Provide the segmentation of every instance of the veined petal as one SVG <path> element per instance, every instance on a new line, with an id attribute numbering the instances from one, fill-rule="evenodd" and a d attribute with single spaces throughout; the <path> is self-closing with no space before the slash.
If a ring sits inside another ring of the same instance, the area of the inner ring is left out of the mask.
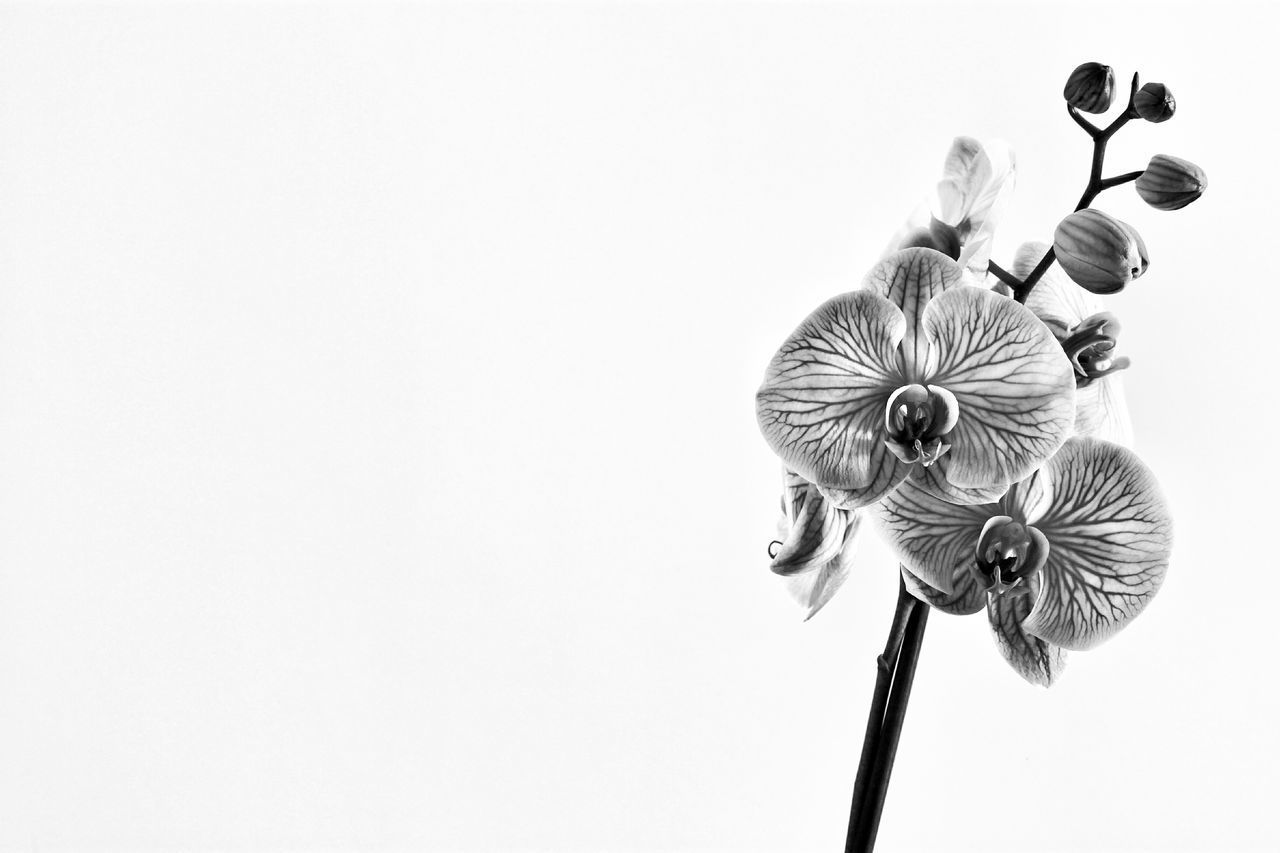
<path id="1" fill-rule="evenodd" d="M 975 488 L 964 488 L 954 485 L 948 478 L 947 474 L 951 462 L 946 454 L 929 466 L 917 465 L 910 467 L 909 478 L 913 484 L 934 497 L 952 504 L 972 505 L 998 502 L 1010 486 L 1004 484 Z"/>
<path id="2" fill-rule="evenodd" d="M 911 479 L 868 511 L 878 530 L 904 566 L 914 575 L 932 587 L 945 593 L 955 593 L 957 572 L 974 563 L 976 546 L 984 524 L 990 518 L 1001 513 L 996 504 L 966 505 L 951 504 L 925 492 Z"/>
<path id="3" fill-rule="evenodd" d="M 1051 485 L 1048 481 L 1045 470 L 1041 468 L 1023 480 L 1011 485 L 1008 490 L 1000 499 L 1001 514 L 1012 517 L 1020 523 L 1027 524 L 1033 519 L 1038 519 L 1044 516 L 1050 506 L 1052 498 Z"/>
<path id="4" fill-rule="evenodd" d="M 968 615 L 979 612 L 986 605 L 987 595 L 978 583 L 974 574 L 967 565 L 957 566 L 953 573 L 953 588 L 951 592 L 942 592 L 913 574 L 906 566 L 902 564 L 900 568 L 906 587 L 911 594 L 934 608 L 953 615 Z"/>
<path id="5" fill-rule="evenodd" d="M 1055 452 L 1066 437 L 1074 422 L 1075 379 L 1073 369 L 1056 338 L 1032 313 L 1014 301 L 980 289 L 962 288 L 938 295 L 927 307 L 922 321 L 930 345 L 927 381 L 951 391 L 960 406 L 959 422 L 947 437 L 951 447 L 946 475 L 951 483 L 962 488 L 986 488 L 1023 479 Z"/>
<path id="6" fill-rule="evenodd" d="M 897 347 L 906 326 L 902 313 L 889 301 L 869 291 L 856 291 L 838 296 L 816 309 L 784 343 L 767 368 L 765 380 L 757 395 L 757 418 L 766 440 L 787 466 L 808 481 L 825 486 L 844 489 L 862 489 L 873 482 L 883 467 L 882 455 L 891 455 L 884 443 L 884 412 L 890 394 L 901 385 Z"/>
<path id="7" fill-rule="evenodd" d="M 896 489 L 912 472 L 913 466 L 904 463 L 891 452 L 874 453 L 872 461 L 874 467 L 871 482 L 862 487 L 847 489 L 827 487 L 819 487 L 822 496 L 838 509 L 851 510 L 870 505 Z"/>
<path id="8" fill-rule="evenodd" d="M 1105 441 L 1078 437 L 1070 439 L 1044 469 L 1051 488 L 1051 499 L 1043 517 L 1030 520 L 1050 542 L 1049 558 L 1041 572 L 1042 587 L 1034 608 L 1023 623 L 1024 630 L 1044 640 L 1069 649 L 1087 649 L 1103 641 L 1126 625 L 1146 606 L 1162 584 L 1169 559 L 1172 530 L 1170 514 L 1152 474 L 1131 450 Z"/>
<path id="9" fill-rule="evenodd" d="M 1045 322 L 1054 322 L 1066 328 L 1075 328 L 1087 318 L 1103 311 L 1104 307 L 1096 295 L 1075 284 L 1055 261 L 1049 268 L 1032 290 L 1026 301 L 1026 307 Z M 1021 280 L 1025 279 L 1051 248 L 1049 244 L 1034 241 L 1022 244 L 1016 252 L 1011 272 Z"/>
<path id="10" fill-rule="evenodd" d="M 834 507 L 821 495 L 813 484 L 807 484 L 795 507 L 787 512 L 794 517 L 782 546 L 772 560 L 771 570 L 780 575 L 793 575 L 823 566 L 837 556 L 843 544 L 847 525 L 847 513 Z M 786 492 L 791 495 L 790 480 L 798 475 L 788 471 Z"/>
<path id="11" fill-rule="evenodd" d="M 1031 611 L 1035 602 L 1039 578 L 1033 575 L 1030 579 L 1032 587 L 1026 594 L 991 595 L 988 607 L 989 622 L 998 648 L 1006 660 L 1023 678 L 1032 683 L 1047 687 L 1055 681 L 1065 667 L 1065 654 L 1062 649 L 1025 631 L 1021 625 Z"/>
<path id="12" fill-rule="evenodd" d="M 1074 430 L 1076 435 L 1102 439 L 1128 447 L 1133 445 L 1133 430 L 1124 395 L 1122 376 L 1114 373 L 1095 380 L 1077 390 L 1076 416 Z"/>
<path id="13" fill-rule="evenodd" d="M 904 332 L 900 344 L 903 384 L 918 382 L 926 366 L 928 355 L 928 343 L 922 332 L 922 321 L 926 307 L 933 298 L 961 283 L 963 270 L 957 263 L 939 252 L 923 248 L 909 248 L 895 253 L 874 267 L 864 280 L 864 289 L 885 298 L 900 310 L 905 319 Z"/>
<path id="14" fill-rule="evenodd" d="M 788 592 L 806 611 L 805 620 L 812 618 L 834 595 L 847 579 L 856 551 L 855 544 L 863 516 L 860 512 L 848 513 L 848 522 L 845 526 L 842 544 L 836 556 L 823 566 L 802 573 L 789 576 L 785 579 Z"/>
<path id="15" fill-rule="evenodd" d="M 783 522 L 786 526 L 783 532 L 784 537 L 788 535 L 791 527 L 798 518 L 803 506 L 811 484 L 801 476 L 783 466 L 783 492 L 781 501 L 784 518 Z"/>

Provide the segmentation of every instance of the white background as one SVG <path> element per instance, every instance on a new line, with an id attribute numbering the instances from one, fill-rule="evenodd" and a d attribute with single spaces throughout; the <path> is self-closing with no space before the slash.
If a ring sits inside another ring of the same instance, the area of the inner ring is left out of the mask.
<path id="1" fill-rule="evenodd" d="M 1045 239 L 1082 190 L 1090 149 L 1060 101 L 1065 74 L 1088 59 L 1169 83 L 1179 101 L 1173 122 L 1129 127 L 1114 141 L 1109 172 L 1135 170 L 1160 151 L 1199 161 L 1211 178 L 1205 198 L 1179 214 L 1148 210 L 1126 186 L 1098 203 L 1142 230 L 1153 260 L 1147 277 L 1118 297 L 1138 444 L 1176 510 L 1176 554 L 1165 589 L 1144 617 L 1106 646 L 1076 656 L 1052 691 L 1029 687 L 999 658 L 982 617 L 932 619 L 880 836 L 883 851 L 1274 850 L 1280 845 L 1275 545 L 1277 281 L 1276 15 L 1220 2 L 1191 9 L 1072 5 L 1054 7 L 705 5 L 496 6 L 6 5 L 0 9 L 0 849 L 839 850 L 877 653 L 894 603 L 895 567 L 882 545 L 866 537 L 855 576 L 827 609 L 807 625 L 766 566 L 778 506 L 778 465 L 756 431 L 752 396 L 774 347 L 820 301 L 855 284 L 934 180 L 953 134 L 1004 137 L 1020 155 L 1019 193 L 996 255 L 1007 262 L 1021 239 Z"/>

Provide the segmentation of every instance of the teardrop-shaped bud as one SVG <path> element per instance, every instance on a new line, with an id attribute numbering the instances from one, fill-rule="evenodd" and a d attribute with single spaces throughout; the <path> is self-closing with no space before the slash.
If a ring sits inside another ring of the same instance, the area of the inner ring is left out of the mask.
<path id="1" fill-rule="evenodd" d="M 1199 198 L 1207 187 L 1207 178 L 1203 169 L 1186 160 L 1162 154 L 1152 157 L 1147 168 L 1136 182 L 1137 192 L 1147 204 L 1157 209 L 1170 211 L 1182 208 Z"/>
<path id="2" fill-rule="evenodd" d="M 1071 214 L 1062 220 L 1055 231 L 1054 246 L 1056 258 L 1070 278 L 1086 290 L 1099 294 L 1115 293 L 1144 273 L 1148 266 L 1146 248 L 1141 238 L 1131 226 L 1099 210 L 1085 209 Z"/>
<path id="3" fill-rule="evenodd" d="M 1176 102 L 1168 87 L 1160 83 L 1147 83 L 1133 97 L 1133 111 L 1140 117 L 1148 121 L 1156 123 L 1166 121 L 1174 116 L 1176 108 Z"/>
<path id="4" fill-rule="evenodd" d="M 1080 64 L 1070 75 L 1064 88 L 1064 97 L 1070 105 L 1082 111 L 1096 114 L 1106 112 L 1113 103 L 1115 91 L 1115 78 L 1113 69 L 1109 66 L 1094 62 Z"/>

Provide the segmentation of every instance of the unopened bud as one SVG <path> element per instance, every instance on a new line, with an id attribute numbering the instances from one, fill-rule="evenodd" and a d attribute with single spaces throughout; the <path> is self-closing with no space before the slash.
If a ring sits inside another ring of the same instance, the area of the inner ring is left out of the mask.
<path id="1" fill-rule="evenodd" d="M 1071 214 L 1062 220 L 1055 231 L 1054 246 L 1056 258 L 1070 278 L 1085 289 L 1098 294 L 1119 292 L 1125 285 L 1141 276 L 1148 267 L 1146 248 L 1141 238 L 1131 226 L 1099 210 L 1086 209 Z"/>
<path id="2" fill-rule="evenodd" d="M 1133 111 L 1140 117 L 1148 121 L 1156 123 L 1163 122 L 1173 117 L 1176 107 L 1176 102 L 1168 87 L 1160 83 L 1147 83 L 1133 97 Z"/>
<path id="3" fill-rule="evenodd" d="M 1207 187 L 1207 177 L 1202 169 L 1189 161 L 1167 155 L 1156 155 L 1151 159 L 1147 168 L 1136 182 L 1137 192 L 1147 204 L 1161 210 L 1175 210 L 1185 207 L 1200 197 Z"/>
<path id="4" fill-rule="evenodd" d="M 1070 75 L 1064 88 L 1064 97 L 1070 105 L 1082 111 L 1096 114 L 1105 112 L 1111 107 L 1114 97 L 1114 89 L 1115 79 L 1113 69 L 1109 66 L 1094 62 L 1088 62 L 1077 67 Z"/>

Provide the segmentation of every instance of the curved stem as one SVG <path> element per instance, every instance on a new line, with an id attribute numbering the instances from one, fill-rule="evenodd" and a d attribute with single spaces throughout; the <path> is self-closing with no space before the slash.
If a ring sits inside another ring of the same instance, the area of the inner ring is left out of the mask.
<path id="1" fill-rule="evenodd" d="M 1067 108 L 1070 117 L 1092 138 L 1096 138 L 1102 131 L 1082 115 L 1076 107 L 1068 103 Z"/>
<path id="2" fill-rule="evenodd" d="M 846 852 L 853 851 L 860 820 L 865 812 L 865 801 L 870 787 L 893 676 L 897 666 L 909 618 L 916 609 L 927 606 L 919 603 L 907 590 L 900 570 L 898 599 L 883 653 L 877 659 L 877 675 L 852 798 L 849 826 L 846 841 Z"/>

